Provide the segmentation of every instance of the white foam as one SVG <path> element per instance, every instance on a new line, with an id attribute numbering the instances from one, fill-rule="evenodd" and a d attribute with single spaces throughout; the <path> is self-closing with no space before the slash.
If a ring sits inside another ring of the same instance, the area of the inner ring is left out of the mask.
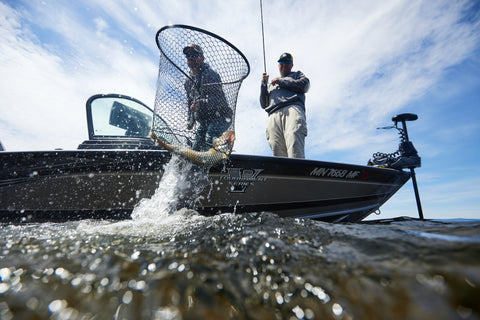
<path id="1" fill-rule="evenodd" d="M 196 166 L 190 162 L 173 154 L 171 160 L 165 165 L 163 175 L 158 187 L 152 197 L 142 199 L 135 207 L 132 213 L 132 220 L 121 221 L 116 223 L 98 224 L 92 228 L 85 225 L 79 227 L 85 231 L 94 231 L 103 233 L 116 234 L 120 233 L 134 235 L 144 235 L 153 234 L 174 235 L 189 225 L 202 221 L 204 217 L 194 210 L 190 209 L 199 200 L 201 192 L 209 185 L 208 176 L 208 171 L 204 168 Z"/>
<path id="2" fill-rule="evenodd" d="M 171 159 L 165 166 L 163 175 L 155 194 L 149 199 L 142 199 L 132 212 L 132 219 L 136 221 L 145 220 L 152 220 L 156 221 L 166 218 L 180 208 L 185 207 L 191 208 L 198 201 L 200 194 L 208 183 L 207 171 L 173 154 Z"/>

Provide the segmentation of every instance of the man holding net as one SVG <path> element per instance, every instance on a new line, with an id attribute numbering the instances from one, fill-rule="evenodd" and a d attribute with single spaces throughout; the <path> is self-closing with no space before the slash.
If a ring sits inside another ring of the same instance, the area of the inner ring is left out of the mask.
<path id="1" fill-rule="evenodd" d="M 184 84 L 185 90 L 187 94 L 188 116 L 187 129 L 191 130 L 196 126 L 196 134 L 194 143 L 192 149 L 199 151 L 205 151 L 211 148 L 213 139 L 222 136 L 223 133 L 228 130 L 232 122 L 232 111 L 229 107 L 222 88 L 221 79 L 218 73 L 212 69 L 204 60 L 204 56 L 202 48 L 196 44 L 190 44 L 183 49 L 190 73 Z"/>

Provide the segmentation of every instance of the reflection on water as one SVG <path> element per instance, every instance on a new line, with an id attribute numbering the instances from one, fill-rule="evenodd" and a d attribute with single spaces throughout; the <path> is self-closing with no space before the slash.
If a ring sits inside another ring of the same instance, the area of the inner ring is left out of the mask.
<path id="1" fill-rule="evenodd" d="M 1 224 L 0 255 L 0 319 L 110 319 L 354 319 L 381 318 L 410 319 L 479 319 L 480 276 L 479 222 L 422 221 L 407 219 L 351 224 L 333 224 L 304 220 L 283 219 L 268 213 L 239 215 L 229 214 L 213 217 L 203 217 L 193 211 L 179 210 L 166 220 L 146 223 L 141 221 L 108 222 L 92 221 L 14 225 Z"/>
<path id="2" fill-rule="evenodd" d="M 280 218 L 270 213 L 233 214 L 205 217 L 192 210 L 180 209 L 184 200 L 167 196 L 168 191 L 193 182 L 202 188 L 210 186 L 195 183 L 194 178 L 173 178 L 150 200 L 146 200 L 135 210 L 132 221 L 97 221 L 89 220 L 61 223 L 0 224 L 0 319 L 480 319 L 480 221 L 422 221 L 408 218 L 360 223 L 334 224 L 308 220 Z"/>

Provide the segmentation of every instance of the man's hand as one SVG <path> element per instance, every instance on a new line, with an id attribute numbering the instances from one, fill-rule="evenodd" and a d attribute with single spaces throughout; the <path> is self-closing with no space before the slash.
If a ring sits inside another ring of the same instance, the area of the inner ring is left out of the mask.
<path id="1" fill-rule="evenodd" d="M 271 84 L 273 85 L 277 85 L 279 82 L 280 78 L 278 77 L 273 79 L 272 80 Z"/>
<path id="2" fill-rule="evenodd" d="M 269 75 L 267 73 L 263 73 L 262 78 L 262 82 L 263 84 L 267 84 L 269 79 Z"/>
<path id="3" fill-rule="evenodd" d="M 192 102 L 191 106 L 190 107 L 191 111 L 195 112 L 199 110 L 201 106 L 200 101 L 195 101 L 197 102 Z"/>

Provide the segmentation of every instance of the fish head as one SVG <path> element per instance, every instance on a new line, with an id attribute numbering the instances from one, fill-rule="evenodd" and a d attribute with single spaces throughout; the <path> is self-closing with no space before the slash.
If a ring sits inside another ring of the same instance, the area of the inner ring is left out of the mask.
<path id="1" fill-rule="evenodd" d="M 234 143 L 235 139 L 235 135 L 233 131 L 227 131 L 222 134 L 222 136 L 217 138 L 213 139 L 213 148 L 218 151 L 224 153 L 229 153 L 233 148 Z"/>

